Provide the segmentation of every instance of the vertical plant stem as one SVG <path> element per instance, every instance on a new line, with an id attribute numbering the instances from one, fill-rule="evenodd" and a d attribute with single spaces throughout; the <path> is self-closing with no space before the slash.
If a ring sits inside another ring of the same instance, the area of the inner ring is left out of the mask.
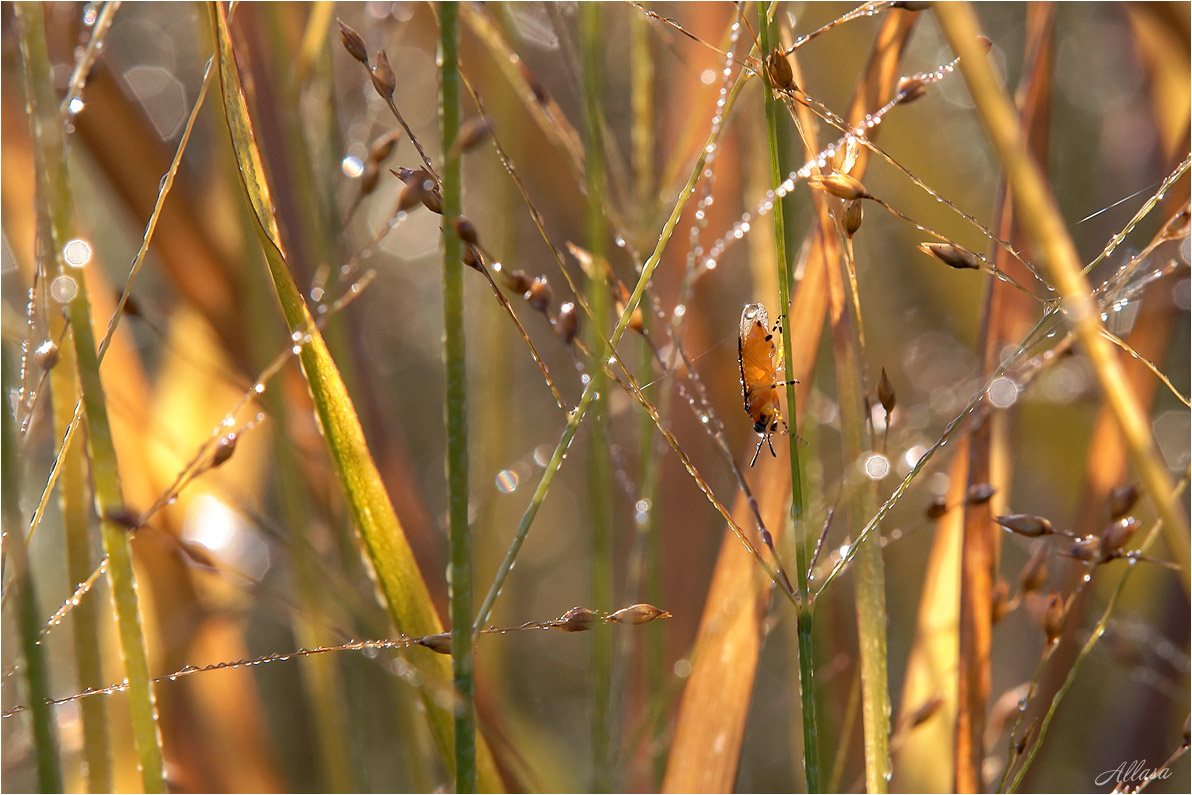
<path id="1" fill-rule="evenodd" d="M 890 772 L 889 737 L 890 704 L 888 691 L 885 580 L 880 538 L 873 534 L 860 545 L 854 563 L 854 586 L 862 692 L 862 707 L 867 793 L 887 792 Z M 845 301 L 839 317 L 833 319 L 833 344 L 836 361 L 838 400 L 840 411 L 844 462 L 855 472 L 868 446 L 861 321 L 858 303 Z M 877 482 L 868 478 L 853 491 L 848 503 L 849 524 L 863 522 L 878 511 Z M 852 255 L 850 240 L 842 268 L 851 267 Z"/>
<path id="2" fill-rule="evenodd" d="M 819 792 L 818 743 L 813 674 L 814 654 L 812 612 L 807 583 L 808 548 L 803 523 L 805 509 L 798 443 L 793 441 L 788 447 L 791 473 L 791 529 L 796 540 L 796 593 L 798 597 L 797 620 L 800 690 L 804 746 L 804 770 L 808 792 Z M 786 314 L 791 300 L 782 198 L 776 198 L 773 215 L 779 280 L 779 297 L 780 311 Z M 776 187 L 784 181 L 784 173 L 779 159 L 777 129 L 778 108 L 770 81 L 763 75 L 766 122 L 772 185 Z M 763 60 L 772 49 L 766 4 L 759 4 L 759 41 Z M 796 397 L 794 385 L 786 384 L 787 408 L 791 434 L 795 437 Z M 789 334 L 781 334 L 785 372 L 793 372 L 791 341 Z"/>
<path id="3" fill-rule="evenodd" d="M 15 416 L 5 407 L 2 419 L 2 485 L 3 521 L 5 541 L 4 548 L 12 562 L 12 586 L 15 590 L 18 607 L 18 616 L 31 713 L 35 764 L 39 788 L 44 793 L 62 792 L 63 788 L 54 718 L 49 703 L 49 671 L 43 648 L 38 639 L 41 622 L 28 554 L 26 535 L 19 506 L 20 488 L 17 455 L 18 448 Z M 3 395 L 11 395 L 8 350 L 5 346 L 2 365 Z"/>
<path id="4" fill-rule="evenodd" d="M 449 568 L 449 588 L 453 687 L 455 694 L 454 714 L 456 791 L 460 793 L 476 791 L 476 762 L 473 663 L 471 543 L 468 522 L 468 458 L 462 242 L 448 223 L 444 223 L 443 287 L 446 389 L 445 394 L 450 563 Z M 444 2 L 440 7 L 442 151 L 449 152 L 458 134 L 461 114 L 460 99 L 458 5 Z M 460 158 L 449 158 L 442 168 L 443 217 L 448 220 L 461 216 L 462 179 Z"/>
<path id="5" fill-rule="evenodd" d="M 113 518 L 123 513 L 124 508 L 115 450 L 108 418 L 83 267 L 67 266 L 61 249 L 73 234 L 73 212 L 62 131 L 58 118 L 46 46 L 42 10 L 38 3 L 19 3 L 16 10 L 20 19 L 38 187 L 50 209 L 54 246 L 44 254 L 52 259 L 55 272 L 70 277 L 77 291 L 66 307 L 71 329 L 86 420 L 91 477 L 101 521 L 101 535 L 108 562 L 110 588 L 128 685 L 129 706 L 134 743 L 145 792 L 163 792 L 165 788 L 161 743 L 152 682 L 149 675 L 128 531 Z"/>
<path id="6" fill-rule="evenodd" d="M 603 213 L 603 156 L 599 116 L 601 56 L 603 49 L 600 3 L 581 5 L 579 22 L 583 87 L 583 140 L 585 152 L 586 222 L 587 246 L 597 264 L 588 275 L 587 294 L 592 313 L 590 332 L 592 350 L 599 351 L 603 346 L 609 314 L 609 288 L 601 269 L 605 254 L 605 229 Z M 611 462 L 608 448 L 607 379 L 603 367 L 597 366 L 590 371 L 594 411 L 589 425 L 588 468 L 589 515 L 591 520 L 590 591 L 591 604 L 600 609 L 609 607 L 613 600 L 613 550 L 610 508 Z M 603 793 L 611 790 L 612 704 L 613 635 L 597 631 L 592 638 L 591 682 L 593 791 Z"/>

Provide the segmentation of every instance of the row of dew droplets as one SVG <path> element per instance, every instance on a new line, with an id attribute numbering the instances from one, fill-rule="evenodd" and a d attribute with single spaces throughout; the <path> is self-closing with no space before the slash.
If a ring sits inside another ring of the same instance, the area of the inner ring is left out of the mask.
<path id="1" fill-rule="evenodd" d="M 902 85 L 907 87 L 875 112 L 869 114 L 854 128 L 819 103 L 808 103 L 825 119 L 845 132 L 842 136 L 796 170 L 791 172 L 781 184 L 766 193 L 763 199 L 750 211 L 745 211 L 729 231 L 714 243 L 702 264 L 703 270 L 714 270 L 723 254 L 733 243 L 742 239 L 750 230 L 753 221 L 770 213 L 773 209 L 775 201 L 784 197 L 793 190 L 798 182 L 829 168 L 838 152 L 848 152 L 858 144 L 868 145 L 868 132 L 879 126 L 890 111 L 904 102 L 911 93 L 927 84 L 940 81 L 955 70 L 959 59 L 955 59 L 932 72 L 903 79 Z M 945 201 L 937 195 L 937 200 Z"/>

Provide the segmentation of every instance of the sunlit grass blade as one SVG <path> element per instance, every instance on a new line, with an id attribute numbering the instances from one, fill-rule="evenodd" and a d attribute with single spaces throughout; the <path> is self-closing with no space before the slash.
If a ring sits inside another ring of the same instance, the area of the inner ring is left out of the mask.
<path id="1" fill-rule="evenodd" d="M 402 529 L 371 456 L 352 403 L 335 364 L 289 272 L 281 246 L 268 186 L 243 95 L 224 9 L 216 4 L 211 7 L 219 52 L 220 79 L 224 109 L 247 201 L 250 205 L 261 244 L 286 321 L 301 352 L 299 356 L 334 467 L 379 582 L 396 629 L 410 635 L 432 635 L 442 629 Z M 444 658 L 415 652 L 409 658 L 427 679 L 424 701 L 436 745 L 450 768 L 454 768 L 453 713 L 430 694 L 449 688 L 450 664 Z M 486 748 L 478 748 L 478 787 L 486 791 L 500 790 L 501 784 Z"/>

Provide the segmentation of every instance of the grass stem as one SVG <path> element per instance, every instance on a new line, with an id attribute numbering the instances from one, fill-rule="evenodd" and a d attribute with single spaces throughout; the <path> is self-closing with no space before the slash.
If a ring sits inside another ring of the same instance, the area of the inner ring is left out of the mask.
<path id="1" fill-rule="evenodd" d="M 450 562 L 449 567 L 449 588 L 453 687 L 456 697 L 454 712 L 456 792 L 474 792 L 476 788 L 476 761 L 473 663 L 471 541 L 468 520 L 468 440 L 464 319 L 463 251 L 462 242 L 449 223 L 444 223 L 443 298 L 444 304 L 445 408 Z M 461 120 L 458 7 L 450 2 L 440 6 L 441 87 L 440 112 L 443 152 L 449 152 L 458 134 Z M 443 164 L 442 185 L 444 218 L 453 219 L 462 215 L 462 175 L 460 158 L 450 158 Z"/>
<path id="2" fill-rule="evenodd" d="M 804 745 L 804 770 L 808 792 L 819 792 L 818 742 L 814 688 L 814 652 L 812 610 L 807 580 L 808 549 L 803 524 L 805 509 L 798 443 L 793 441 L 788 447 L 791 476 L 791 527 L 796 539 L 796 580 L 800 691 Z M 791 302 L 790 281 L 786 248 L 783 199 L 779 198 L 774 201 L 773 217 L 779 281 L 779 303 L 781 312 L 786 313 Z M 785 173 L 779 159 L 777 124 L 779 106 L 769 80 L 763 77 L 766 123 L 772 185 L 776 187 L 783 183 Z M 766 3 L 759 6 L 759 38 L 763 59 L 772 50 Z M 793 421 L 796 416 L 796 395 L 794 385 L 788 382 L 786 386 L 787 410 L 792 436 L 798 434 Z M 793 372 L 790 334 L 781 334 L 785 372 Z"/>

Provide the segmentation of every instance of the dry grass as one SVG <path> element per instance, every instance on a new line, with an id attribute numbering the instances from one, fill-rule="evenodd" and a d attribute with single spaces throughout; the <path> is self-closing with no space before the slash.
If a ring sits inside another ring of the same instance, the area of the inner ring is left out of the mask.
<path id="1" fill-rule="evenodd" d="M 1009 126 L 984 109 L 997 92 L 961 65 L 933 11 L 777 4 L 768 34 L 786 53 L 766 64 L 755 5 L 603 5 L 583 18 L 569 4 L 460 5 L 460 142 L 441 147 L 437 6 L 240 4 L 220 40 L 209 7 L 128 4 L 3 6 L 4 343 L 7 392 L 5 450 L 3 791 L 52 787 L 56 768 L 67 791 L 152 789 L 156 753 L 174 790 L 448 790 L 474 770 L 481 788 L 521 791 L 799 791 L 816 775 L 820 791 L 1093 790 L 1108 770 L 1169 769 L 1148 790 L 1188 790 L 1189 612 L 1186 480 L 1189 466 L 1189 6 L 979 5 L 990 61 L 1018 106 Z M 783 409 L 792 429 L 748 467 L 758 439 L 743 408 L 735 346 L 741 306 L 761 300 L 782 323 Z M 466 648 L 470 623 L 449 616 L 473 616 L 477 763 L 453 737 L 450 650 Z M 467 489 L 446 479 L 448 371 L 465 374 L 467 433 L 455 415 L 455 473 L 466 449 Z M 444 320 L 444 251 L 463 250 L 463 321 Z M 448 608 L 447 568 L 470 556 L 473 608 Z M 152 682 L 125 667 L 134 594 Z M 72 236 L 90 248 L 83 297 L 61 300 L 75 252 Z M 107 572 L 121 540 L 131 541 L 136 586 Z M 1048 164 L 1034 194 L 1011 145 Z M 31 647 L 44 651 L 48 710 L 26 710 L 41 680 Z M 140 688 L 156 697 L 156 729 L 137 728 Z M 868 114 L 881 115 L 865 142 L 836 143 Z M 29 20 L 42 17 L 48 60 L 30 48 Z M 1095 306 L 1073 317 L 1080 266 Z M 89 410 L 63 453 L 80 386 Z M 129 677 L 132 693 L 81 696 Z M 62 180 L 44 178 L 46 157 L 63 159 Z M 467 342 L 445 354 L 445 323 Z M 772 82 L 772 134 L 760 75 Z M 95 341 L 71 331 L 89 315 Z"/>

